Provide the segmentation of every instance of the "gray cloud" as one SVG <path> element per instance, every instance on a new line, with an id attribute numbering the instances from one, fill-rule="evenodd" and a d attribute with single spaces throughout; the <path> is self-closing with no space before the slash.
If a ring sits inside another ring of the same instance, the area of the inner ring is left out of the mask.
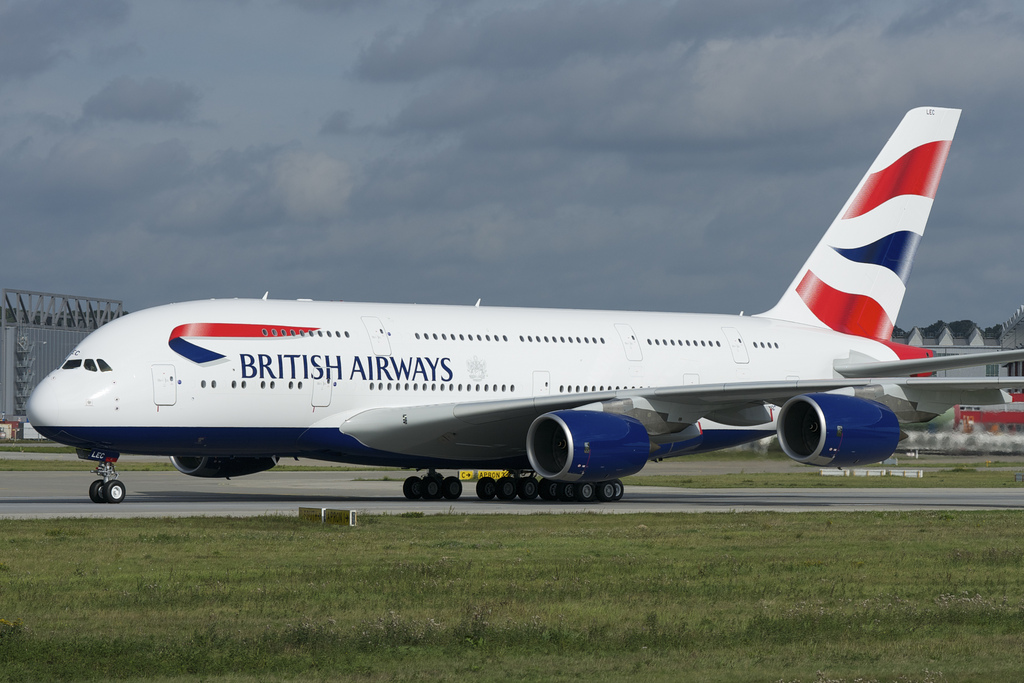
<path id="1" fill-rule="evenodd" d="M 65 54 L 61 42 L 97 28 L 108 29 L 123 23 L 129 12 L 127 3 L 121 0 L 26 0 L 21 2 L 8 3 L 0 12 L 0 85 L 12 80 L 29 78 L 52 67 Z"/>
<path id="2" fill-rule="evenodd" d="M 1014 75 L 1003 65 L 1024 60 L 1020 34 L 979 16 L 976 21 L 897 39 L 887 39 L 890 24 L 881 18 L 850 20 L 843 12 L 820 18 L 818 30 L 773 30 L 737 37 L 725 32 L 717 38 L 718 15 L 704 17 L 696 23 L 712 27 L 699 42 L 655 39 L 640 47 L 632 35 L 687 35 L 694 30 L 690 22 L 680 21 L 688 30 L 673 34 L 669 8 L 660 8 L 664 22 L 653 9 L 616 16 L 606 6 L 599 31 L 572 20 L 571 12 L 584 13 L 582 7 L 560 3 L 557 9 L 542 8 L 514 13 L 519 21 L 507 22 L 508 12 L 481 22 L 463 22 L 438 31 L 425 29 L 397 43 L 389 51 L 388 69 L 374 65 L 374 46 L 363 57 L 362 75 L 386 72 L 420 78 L 436 73 L 385 129 L 392 133 L 455 134 L 466 144 L 476 146 L 553 145 L 639 154 L 708 147 L 727 141 L 760 144 L 771 136 L 816 135 L 823 125 L 860 121 L 880 114 L 879 103 L 896 98 L 911 106 L 930 94 L 961 89 L 1003 97 Z M 546 42 L 550 50 L 516 39 L 515 35 L 548 35 L 554 26 L 582 25 L 581 36 L 600 38 L 585 45 L 570 33 Z M 973 46 L 982 41 L 989 46 L 988 54 L 977 54 Z"/>
<path id="3" fill-rule="evenodd" d="M 658 3 L 612 2 L 568 3 L 555 0 L 533 7 L 509 9 L 502 7 L 481 16 L 436 12 L 419 30 L 408 34 L 383 33 L 370 43 L 355 66 L 358 76 L 373 80 L 415 80 L 446 69 L 497 70 L 552 68 L 567 60 L 584 55 L 614 57 L 659 51 L 670 45 L 686 46 L 716 40 L 741 38 L 784 27 L 783 34 L 802 35 L 811 27 L 845 22 L 845 3 L 796 0 L 769 6 L 755 0 L 724 0 L 713 3 Z"/>
<path id="4" fill-rule="evenodd" d="M 174 20 L 197 28 L 178 40 L 169 32 L 165 5 L 141 4 L 101 41 L 69 32 L 47 42 L 47 54 L 87 55 L 86 59 L 57 60 L 0 107 L 0 214 L 23 233 L 8 264 L 6 286 L 125 296 L 132 308 L 177 299 L 243 295 L 473 303 L 713 311 L 764 310 L 775 302 L 907 108 L 921 105 L 964 106 L 965 112 L 911 282 L 901 325 L 970 317 L 991 325 L 1022 302 L 1013 286 L 1015 225 L 1024 176 L 1024 140 L 1018 135 L 1024 46 L 1020 9 L 1007 2 L 937 3 L 914 0 L 849 4 L 831 1 L 688 3 L 438 1 L 331 3 L 327 2 L 176 4 Z M 163 127 L 136 123 L 193 123 L 200 105 L 206 126 L 176 126 L 169 141 Z M 133 283 L 111 293 L 109 271 Z M 44 250 L 53 271 L 32 265 Z M 96 273 L 76 265 L 103 261 Z"/>
<path id="5" fill-rule="evenodd" d="M 81 136 L 65 138 L 41 155 L 20 146 L 0 152 L 0 214 L 22 234 L 10 256 L 21 265 L 4 271 L 12 283 L 52 291 L 89 291 L 99 294 L 110 292 L 111 273 L 119 273 L 117 297 L 127 298 L 132 309 L 150 301 L 158 290 L 177 298 L 210 296 L 211 291 L 223 295 L 256 295 L 301 270 L 295 256 L 304 252 L 303 245 L 321 245 L 332 227 L 344 219 L 354 177 L 347 165 L 322 152 L 306 150 L 296 145 L 224 151 L 207 159 L 197 160 L 180 141 L 135 145 Z M 283 264 L 290 264 L 287 274 L 279 272 Z"/>
<path id="6" fill-rule="evenodd" d="M 102 46 L 94 48 L 90 54 L 90 61 L 99 66 L 104 67 L 127 61 L 135 60 L 141 58 L 144 54 L 143 49 L 135 42 L 126 43 L 109 46 Z"/>
<path id="7" fill-rule="evenodd" d="M 88 119 L 150 123 L 157 122 L 186 122 L 192 120 L 200 98 L 198 91 L 193 87 L 182 83 L 150 78 L 140 82 L 123 75 L 113 81 L 87 100 L 83 106 L 83 116 Z"/>
<path id="8" fill-rule="evenodd" d="M 351 132 L 351 121 L 352 117 L 351 112 L 343 111 L 336 111 L 329 116 L 319 131 L 321 135 L 342 135 Z"/>
<path id="9" fill-rule="evenodd" d="M 382 0 L 281 0 L 282 4 L 290 5 L 306 11 L 320 13 L 341 13 L 350 11 L 356 7 L 365 6 L 371 6 L 375 4 L 379 4 Z"/>

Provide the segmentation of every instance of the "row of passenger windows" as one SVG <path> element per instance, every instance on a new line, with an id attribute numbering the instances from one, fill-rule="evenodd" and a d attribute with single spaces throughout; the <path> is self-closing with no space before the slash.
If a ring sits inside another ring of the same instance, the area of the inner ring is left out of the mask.
<path id="1" fill-rule="evenodd" d="M 721 347 L 721 341 L 689 340 L 680 340 L 650 339 L 647 340 L 648 345 L 662 346 L 711 347 Z M 752 342 L 754 348 L 778 349 L 780 345 L 776 342 Z"/>
<path id="2" fill-rule="evenodd" d="M 298 330 L 287 328 L 264 328 L 262 331 L 263 336 L 284 337 L 290 336 L 311 337 L 315 336 L 320 337 L 332 337 L 332 331 L 316 330 Z M 338 338 L 342 337 L 341 331 L 333 331 L 333 336 Z M 345 339 L 350 337 L 350 333 L 345 330 L 344 335 Z"/>
<path id="3" fill-rule="evenodd" d="M 572 385 L 559 385 L 559 393 L 575 393 L 602 392 L 606 390 L 610 391 L 614 390 L 617 391 L 621 389 L 636 389 L 635 386 L 629 387 L 615 386 L 614 388 L 610 385 L 606 386 L 602 385 L 598 386 L 582 385 L 582 389 L 580 385 L 575 385 L 575 389 Z"/>
<path id="4" fill-rule="evenodd" d="M 588 344 L 605 344 L 605 339 L 602 337 L 599 342 L 597 337 L 588 337 L 556 336 L 552 335 L 551 337 L 538 335 L 535 337 L 528 335 L 525 338 L 520 334 L 520 341 L 533 342 L 567 343 Z"/>
<path id="5" fill-rule="evenodd" d="M 509 342 L 507 335 L 493 335 L 487 334 L 483 335 L 446 333 L 417 333 L 413 336 L 418 340 L 439 340 L 480 341 Z M 594 337 L 565 336 L 519 335 L 521 342 L 573 343 L 586 344 L 604 344 L 606 339 Z"/>
<path id="6" fill-rule="evenodd" d="M 414 333 L 417 340 L 421 339 L 428 340 L 450 340 L 455 341 L 457 339 L 461 341 L 483 341 L 508 342 L 508 337 L 503 335 L 500 339 L 497 335 L 488 335 L 459 334 L 451 333 L 450 335 L 446 333 L 441 333 L 440 336 L 436 333 L 421 333 Z"/>
<path id="7" fill-rule="evenodd" d="M 699 346 L 704 347 L 721 347 L 721 341 L 715 341 L 693 340 L 691 345 L 691 340 L 677 340 L 653 339 L 647 338 L 648 345 L 663 346 L 678 346 L 695 347 Z"/>
<path id="8" fill-rule="evenodd" d="M 82 367 L 86 370 L 92 372 L 102 371 L 103 372 L 109 372 L 113 369 L 102 359 L 69 359 L 62 365 L 62 369 L 68 370 Z"/>
<path id="9" fill-rule="evenodd" d="M 249 384 L 244 380 L 241 381 L 231 380 L 231 389 L 237 388 L 246 389 Z M 260 389 L 275 389 L 278 384 L 274 381 L 260 381 Z M 209 385 L 205 379 L 200 382 L 200 387 L 204 389 L 208 387 L 212 389 L 217 389 L 217 380 L 210 380 Z M 303 387 L 303 381 L 289 381 L 287 385 L 287 389 L 296 389 L 301 390 Z M 285 386 L 282 382 L 282 388 Z"/>
<path id="10" fill-rule="evenodd" d="M 438 333 L 417 333 L 413 334 L 417 340 L 466 341 L 509 342 L 507 335 L 474 334 Z M 591 337 L 552 335 L 518 335 L 521 342 L 537 343 L 541 342 L 550 343 L 605 344 L 606 340 L 602 337 Z M 350 332 L 323 330 L 307 331 L 288 328 L 262 328 L 263 336 L 284 337 L 290 336 L 309 337 L 340 337 L 350 338 Z M 668 339 L 647 338 L 647 345 L 691 347 L 722 347 L 721 341 Z M 779 349 L 778 343 L 753 342 L 754 347 Z"/>
<path id="11" fill-rule="evenodd" d="M 380 382 L 369 384 L 369 390 L 374 391 L 436 391 L 463 392 L 499 392 L 499 385 L 477 384 L 457 384 L 459 385 L 439 383 L 424 384 L 412 383 L 387 383 Z M 500 392 L 515 393 L 515 385 L 504 385 L 500 385 Z"/>
<path id="12" fill-rule="evenodd" d="M 374 391 L 433 391 L 495 393 L 514 393 L 516 389 L 515 385 L 476 384 L 414 383 L 379 383 L 369 383 L 369 390 Z M 608 391 L 624 389 L 635 389 L 635 386 L 589 385 L 560 385 L 558 393 L 587 393 L 593 391 Z M 202 380 L 199 385 L 203 389 L 216 389 L 218 385 L 217 380 Z M 240 388 L 245 390 L 249 384 L 244 380 L 232 380 L 230 385 L 232 389 Z M 303 390 L 303 381 L 289 381 L 286 387 L 290 390 Z M 274 381 L 260 381 L 260 389 L 276 389 L 278 384 Z"/>

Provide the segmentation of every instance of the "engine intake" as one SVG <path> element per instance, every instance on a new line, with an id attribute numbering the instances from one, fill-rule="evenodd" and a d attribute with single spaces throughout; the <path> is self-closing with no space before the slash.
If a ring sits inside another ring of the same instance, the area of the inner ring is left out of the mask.
<path id="1" fill-rule="evenodd" d="M 883 461 L 892 455 L 901 437 L 898 419 L 890 409 L 878 402 L 844 395 L 818 393 L 793 397 L 784 405 L 779 414 L 777 429 L 780 445 L 789 457 L 800 463 L 823 467 L 842 467 L 871 464 Z"/>
<path id="2" fill-rule="evenodd" d="M 646 429 L 638 420 L 627 416 L 591 411 L 563 410 L 540 415 L 532 424 L 527 435 L 527 454 L 532 467 L 541 476 L 552 481 L 575 482 L 599 482 L 634 474 L 643 468 L 651 454 L 651 444 Z"/>
<path id="3" fill-rule="evenodd" d="M 171 460 L 174 467 L 180 472 L 189 476 L 208 478 L 227 478 L 252 474 L 268 470 L 275 466 L 278 461 L 278 457 L 230 457 L 188 456 L 172 456 Z"/>

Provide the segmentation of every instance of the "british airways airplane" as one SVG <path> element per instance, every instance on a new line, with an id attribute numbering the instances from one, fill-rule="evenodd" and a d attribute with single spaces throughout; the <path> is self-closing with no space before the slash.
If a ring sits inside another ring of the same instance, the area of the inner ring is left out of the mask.
<path id="1" fill-rule="evenodd" d="M 286 457 L 425 470 L 405 480 L 404 495 L 411 499 L 458 499 L 461 481 L 438 470 L 461 468 L 508 469 L 511 476 L 477 482 L 479 498 L 614 501 L 622 496 L 621 478 L 638 472 L 650 461 L 736 446 L 775 434 L 788 457 L 811 466 L 840 467 L 880 462 L 892 454 L 903 435 L 900 423 L 927 421 L 958 403 L 993 404 L 1009 401 L 1007 389 L 1021 387 L 1021 378 L 940 378 L 929 375 L 939 369 L 1024 360 L 1024 350 L 935 359 L 930 352 L 889 341 L 960 114 L 956 109 L 918 108 L 907 114 L 774 308 L 755 316 L 265 300 L 215 300 L 173 304 L 132 313 L 90 334 L 33 392 L 26 412 L 37 431 L 98 463 L 89 496 L 97 503 L 120 503 L 126 493 L 114 467 L 120 453 L 168 455 L 179 472 L 196 477 L 231 477 L 266 471 Z"/>

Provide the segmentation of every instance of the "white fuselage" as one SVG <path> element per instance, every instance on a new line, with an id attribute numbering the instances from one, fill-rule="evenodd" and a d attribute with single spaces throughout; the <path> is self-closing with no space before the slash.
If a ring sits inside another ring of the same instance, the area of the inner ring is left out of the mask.
<path id="1" fill-rule="evenodd" d="M 863 358 L 892 361 L 897 355 L 882 343 L 813 327 L 756 317 L 668 313 L 253 300 L 213 300 L 167 305 L 127 315 L 90 334 L 68 358 L 76 367 L 55 370 L 38 387 L 29 404 L 30 420 L 50 437 L 86 449 L 162 454 L 304 455 L 373 463 L 373 454 L 339 447 L 296 445 L 309 429 L 344 434 L 346 421 L 372 409 L 476 403 L 613 392 L 646 387 L 834 378 L 833 362 L 856 353 Z M 492 460 L 521 456 L 526 444 L 508 442 L 489 450 L 453 450 L 450 458 Z M 765 437 L 774 428 L 769 422 L 759 426 L 729 427 L 730 439 L 711 442 L 720 446 Z M 405 456 L 434 455 L 412 448 L 388 455 L 387 464 L 403 464 Z M 705 431 L 725 428 L 705 419 L 699 426 Z"/>

